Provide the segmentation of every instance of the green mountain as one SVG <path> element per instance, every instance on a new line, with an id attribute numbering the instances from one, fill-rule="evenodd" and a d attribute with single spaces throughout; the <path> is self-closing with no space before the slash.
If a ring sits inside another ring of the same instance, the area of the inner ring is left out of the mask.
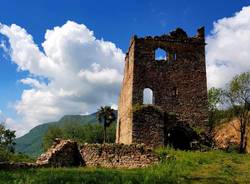
<path id="1" fill-rule="evenodd" d="M 16 152 L 20 152 L 24 153 L 33 157 L 37 157 L 39 155 L 43 152 L 42 147 L 42 139 L 47 130 L 48 130 L 49 126 L 54 125 L 61 127 L 68 123 L 75 122 L 73 123 L 88 124 L 98 123 L 97 117 L 95 112 L 93 114 L 81 116 L 82 115 L 67 115 L 61 118 L 59 121 L 42 124 L 35 127 L 28 132 L 28 133 L 21 137 L 16 139 L 16 147 L 15 145 Z"/>

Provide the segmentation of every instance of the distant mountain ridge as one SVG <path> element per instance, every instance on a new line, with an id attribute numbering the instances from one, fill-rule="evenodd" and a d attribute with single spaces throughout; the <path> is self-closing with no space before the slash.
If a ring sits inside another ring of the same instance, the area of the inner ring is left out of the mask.
<path id="1" fill-rule="evenodd" d="M 67 123 L 71 123 L 71 122 L 83 124 L 91 124 L 98 123 L 97 114 L 98 113 L 92 113 L 94 114 L 86 115 L 66 115 L 62 117 L 59 121 L 52 122 L 39 125 L 30 130 L 28 133 L 21 137 L 16 139 L 16 147 L 15 145 L 16 152 L 21 152 L 33 157 L 37 157 L 39 155 L 43 152 L 42 147 L 42 139 L 47 130 L 48 130 L 49 126 L 54 125 L 61 127 Z"/>

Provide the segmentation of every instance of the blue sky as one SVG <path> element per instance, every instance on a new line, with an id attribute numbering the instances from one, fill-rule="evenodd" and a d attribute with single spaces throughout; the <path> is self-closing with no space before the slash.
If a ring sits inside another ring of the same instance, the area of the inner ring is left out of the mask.
<path id="1" fill-rule="evenodd" d="M 62 27 L 69 20 L 79 24 L 84 24 L 89 30 L 94 31 L 94 36 L 99 40 L 103 39 L 113 43 L 125 53 L 129 45 L 130 36 L 134 34 L 141 36 L 150 35 L 158 35 L 169 32 L 177 27 L 182 27 L 190 35 L 194 35 L 198 27 L 205 26 L 207 36 L 209 36 L 211 31 L 215 28 L 213 23 L 225 17 L 234 17 L 236 12 L 240 12 L 244 6 L 249 6 L 250 0 L 213 0 L 207 1 L 195 0 L 191 1 L 183 0 L 176 1 L 164 0 L 155 1 L 145 0 L 137 0 L 116 1 L 112 0 L 106 1 L 94 0 L 90 1 L 70 0 L 39 0 L 35 1 L 29 0 L 2 0 L 0 3 L 1 8 L 0 19 L 0 24 L 8 26 L 15 24 L 26 30 L 28 35 L 32 35 L 34 43 L 40 48 L 40 52 L 44 52 L 43 44 L 46 30 L 52 30 L 57 26 Z M 2 116 L 12 119 L 12 125 L 20 121 L 25 125 L 24 113 L 22 107 L 16 108 L 16 104 L 21 101 L 23 91 L 33 89 L 29 82 L 20 82 L 20 80 L 28 77 L 36 80 L 42 83 L 48 84 L 47 78 L 30 71 L 30 69 L 18 70 L 19 62 L 13 61 L 13 57 L 0 48 L 0 108 Z M 97 103 L 93 103 L 89 111 L 85 109 L 80 109 L 76 111 L 62 111 L 54 116 L 55 119 L 63 115 L 63 113 L 86 113 L 94 111 L 95 106 L 102 105 Z M 8 40 L 8 36 L 0 34 L 0 41 L 9 49 L 13 49 Z M 215 48 L 218 40 L 208 39 Z M 37 118 L 38 125 L 42 121 L 53 120 L 53 118 L 45 119 L 41 119 Z M 215 58 L 214 52 L 209 55 L 209 58 Z M 222 55 L 221 58 L 215 61 L 226 60 Z M 30 128 L 37 124 L 32 124 L 26 129 Z M 114 99 L 110 104 L 116 104 Z"/>

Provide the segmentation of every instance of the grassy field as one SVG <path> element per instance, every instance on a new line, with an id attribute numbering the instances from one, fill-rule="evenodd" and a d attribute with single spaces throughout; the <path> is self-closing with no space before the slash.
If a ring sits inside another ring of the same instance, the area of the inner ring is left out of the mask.
<path id="1" fill-rule="evenodd" d="M 44 183 L 55 184 L 86 183 L 91 184 L 95 183 L 100 184 L 120 184 L 118 183 L 134 184 L 145 183 L 143 184 L 174 183 L 233 183 L 233 184 L 240 183 L 250 183 L 250 155 L 246 155 L 234 153 L 227 153 L 219 151 L 213 151 L 201 153 L 202 152 L 195 152 L 175 151 L 170 149 L 166 150 L 157 150 L 163 157 L 166 152 L 169 156 L 169 159 L 164 161 L 158 165 L 143 169 L 115 169 L 93 168 L 63 168 L 51 169 L 53 168 L 39 169 L 20 170 L 12 171 L 0 171 L 0 184 L 28 184 L 32 183 L 37 184 Z"/>

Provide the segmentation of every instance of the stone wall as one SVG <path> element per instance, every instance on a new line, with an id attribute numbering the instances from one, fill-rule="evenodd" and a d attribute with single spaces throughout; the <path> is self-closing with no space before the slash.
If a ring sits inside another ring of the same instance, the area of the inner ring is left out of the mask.
<path id="1" fill-rule="evenodd" d="M 86 166 L 92 166 L 96 167 L 96 166 L 112 168 L 133 168 L 144 167 L 157 163 L 159 160 L 158 156 L 149 148 L 148 149 L 145 145 L 139 144 L 124 145 L 122 144 L 86 144 L 81 147 L 80 153 L 81 152 L 82 157 L 86 164 Z"/>
<path id="2" fill-rule="evenodd" d="M 174 113 L 178 115 L 180 121 L 190 124 L 190 127 L 194 127 L 197 129 L 206 131 L 206 127 L 208 119 L 207 98 L 206 67 L 205 69 L 205 47 L 204 28 L 198 29 L 197 35 L 190 37 L 180 28 L 175 31 L 159 36 L 148 36 L 143 38 L 133 37 L 130 44 L 131 44 L 125 60 L 125 66 L 123 83 L 120 96 L 118 112 L 117 135 L 116 142 L 128 144 L 137 143 L 137 138 L 142 132 L 135 130 L 135 122 L 140 124 L 144 122 L 134 121 L 135 115 L 133 112 L 133 106 L 143 104 L 143 90 L 148 87 L 153 91 L 154 105 L 159 107 L 166 113 Z M 158 48 L 162 49 L 168 53 L 167 59 L 156 60 L 154 51 Z M 152 123 L 159 121 L 158 116 Z M 157 146 L 163 142 L 156 142 Z M 148 144 L 145 139 L 145 144 Z"/>
<path id="3" fill-rule="evenodd" d="M 54 145 L 44 153 L 37 159 L 36 163 L 41 166 L 63 167 L 76 166 L 84 165 L 83 159 L 82 158 L 80 154 L 78 149 L 77 142 L 69 140 L 55 139 Z"/>
<path id="4" fill-rule="evenodd" d="M 133 74 L 134 66 L 133 68 L 134 58 L 134 44 L 132 41 L 129 50 L 129 54 L 128 52 L 125 59 L 124 76 L 124 77 L 121 90 L 119 99 L 118 112 L 117 124 L 116 135 L 116 143 L 123 142 L 121 143 L 130 144 L 132 141 L 132 94 L 133 78 Z"/>
<path id="5" fill-rule="evenodd" d="M 146 105 L 137 107 L 135 107 L 133 111 L 134 116 L 133 117 L 133 142 L 139 143 L 143 143 L 149 146 L 153 146 L 155 147 L 159 146 L 164 145 L 164 112 L 158 107 L 150 105 Z"/>
<path id="6" fill-rule="evenodd" d="M 142 144 L 133 144 L 129 145 L 119 144 L 84 144 L 79 150 L 76 142 L 70 140 L 66 140 L 56 139 L 54 145 L 38 158 L 36 164 L 29 166 L 32 167 L 62 167 L 81 166 L 85 166 L 96 167 L 96 166 L 112 168 L 132 168 L 145 167 L 157 163 L 159 160 L 158 155 L 154 153 L 151 149 Z M 5 164 L 1 167 L 8 167 L 10 166 Z M 26 165 L 22 166 L 25 167 Z"/>

